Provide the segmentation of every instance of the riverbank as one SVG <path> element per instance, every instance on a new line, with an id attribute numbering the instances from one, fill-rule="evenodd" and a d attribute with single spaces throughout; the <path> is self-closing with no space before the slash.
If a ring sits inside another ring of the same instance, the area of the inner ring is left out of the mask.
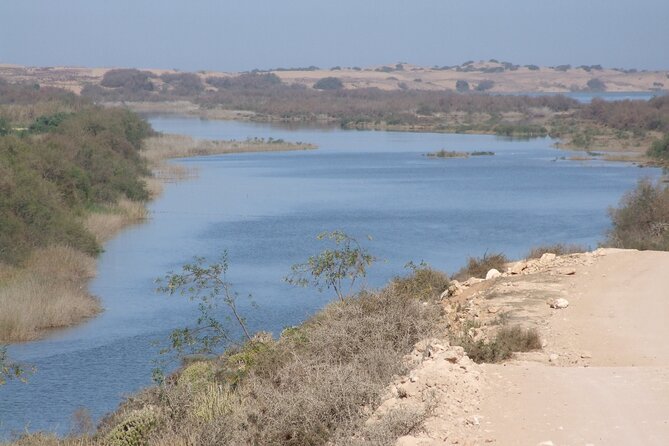
<path id="1" fill-rule="evenodd" d="M 95 256 L 65 245 L 54 244 L 44 248 L 36 248 L 25 261 L 15 266 L 0 263 L 0 343 L 13 343 L 37 340 L 47 335 L 50 331 L 74 326 L 100 314 L 104 309 L 100 299 L 87 291 L 89 282 L 96 274 Z M 161 193 L 164 182 L 171 182 L 188 178 L 194 174 L 181 166 L 165 162 L 166 160 L 184 157 L 223 154 L 276 151 L 311 150 L 317 147 L 311 144 L 259 139 L 243 141 L 204 141 L 181 135 L 158 135 L 145 138 L 140 154 L 153 175 L 142 177 L 152 200 Z M 101 246 L 128 226 L 141 223 L 150 217 L 146 206 L 147 202 L 120 198 L 115 203 L 96 205 L 78 217 L 85 229 L 94 237 L 97 244 Z"/>
<path id="2" fill-rule="evenodd" d="M 261 332 L 250 342 L 215 359 L 189 363 L 158 388 L 147 389 L 127 400 L 118 411 L 106 418 L 96 431 L 60 439 L 44 434 L 27 436 L 14 445 L 122 444 L 131 437 L 152 445 L 185 444 L 267 444 L 442 445 L 592 443 L 603 438 L 608 444 L 625 445 L 635 441 L 658 446 L 669 434 L 664 417 L 669 409 L 665 377 L 669 374 L 669 351 L 664 346 L 664 330 L 650 332 L 640 327 L 662 327 L 662 318 L 668 309 L 660 276 L 669 265 L 669 252 L 602 249 L 590 252 L 559 255 L 545 253 L 539 258 L 511 262 L 485 278 L 471 278 L 464 282 L 446 281 L 443 274 L 420 267 L 406 278 L 396 278 L 382 290 L 364 293 L 332 304 L 298 327 L 287 328 L 277 340 Z M 474 346 L 499 345 L 500 333 L 512 327 L 539 334 L 539 344 L 514 354 L 502 363 L 483 363 Z"/>
<path id="3" fill-rule="evenodd" d="M 577 156 L 579 160 L 603 159 L 616 162 L 629 162 L 649 166 L 663 165 L 662 161 L 648 155 L 648 151 L 654 142 L 661 139 L 665 133 L 658 130 L 644 130 L 634 124 L 612 126 L 578 116 L 582 110 L 557 111 L 542 107 L 521 113 L 513 111 L 488 113 L 484 112 L 430 112 L 427 116 L 412 112 L 395 123 L 383 119 L 375 120 L 362 116 L 338 117 L 325 114 L 298 116 L 278 116 L 246 110 L 230 110 L 212 106 L 205 107 L 189 101 L 171 102 L 108 102 L 108 106 L 124 106 L 136 112 L 147 114 L 182 115 L 205 119 L 296 124 L 316 124 L 338 126 L 345 129 L 399 132 L 418 132 L 491 135 L 507 138 L 526 139 L 549 136 L 556 139 L 556 147 L 586 154 Z"/>

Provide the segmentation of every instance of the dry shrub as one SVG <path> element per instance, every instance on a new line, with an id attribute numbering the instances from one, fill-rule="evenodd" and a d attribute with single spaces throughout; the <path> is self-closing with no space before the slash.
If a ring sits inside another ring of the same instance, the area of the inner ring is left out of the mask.
<path id="1" fill-rule="evenodd" d="M 43 330 L 50 328 L 66 327 L 101 312 L 101 308 L 98 300 L 86 292 L 85 281 L 95 274 L 93 258 L 72 248 L 60 246 L 52 246 L 35 250 L 27 261 L 24 269 L 18 271 L 4 282 L 0 290 L 0 341 L 7 342 L 25 341 L 37 338 Z"/>
<path id="2" fill-rule="evenodd" d="M 558 255 L 558 256 L 572 254 L 581 253 L 585 252 L 589 250 L 588 248 L 582 245 L 574 244 L 568 244 L 559 243 L 551 245 L 544 245 L 536 247 L 531 248 L 531 249 L 526 256 L 526 259 L 535 259 L 540 258 L 543 254 L 548 253 L 552 253 Z"/>
<path id="3" fill-rule="evenodd" d="M 494 363 L 503 361 L 511 358 L 514 352 L 524 352 L 541 349 L 542 348 L 540 336 L 536 329 L 524 329 L 519 326 L 508 327 L 504 326 L 499 329 L 494 339 L 490 341 L 481 340 L 474 340 L 468 332 L 469 327 L 465 324 L 463 332 L 458 336 L 452 338 L 453 344 L 462 346 L 470 358 L 477 363 Z"/>
<path id="4" fill-rule="evenodd" d="M 353 438 L 354 433 L 361 430 L 370 410 L 380 402 L 380 397 L 393 376 L 406 372 L 402 357 L 411 351 L 416 341 L 435 334 L 441 307 L 433 300 L 424 301 L 395 293 L 394 286 L 378 292 L 364 292 L 340 302 L 332 303 L 301 326 L 285 329 L 278 341 L 263 335 L 213 361 L 216 371 L 207 386 L 201 384 L 201 379 L 211 375 L 202 372 L 202 364 L 197 362 L 189 365 L 159 388 L 146 391 L 126 403 L 123 409 L 105 420 L 99 436 L 111 431 L 123 420 L 124 415 L 147 406 L 158 406 L 163 418 L 149 437 L 149 444 L 161 445 L 172 444 L 230 445 L 245 444 L 268 445 L 320 445 Z M 370 438 L 376 438 L 374 444 L 390 444 L 394 435 L 402 435 L 416 428 L 422 421 L 422 413 L 396 413 L 383 422 L 388 429 L 369 430 Z"/>
<path id="5" fill-rule="evenodd" d="M 505 267 L 510 260 L 502 253 L 496 253 L 490 254 L 486 253 L 481 257 L 470 257 L 467 262 L 467 265 L 457 272 L 453 277 L 459 280 L 466 280 L 471 277 L 484 278 L 489 270 L 496 269 L 503 272 Z"/>
<path id="6" fill-rule="evenodd" d="M 644 250 L 669 250 L 669 187 L 659 183 L 655 184 L 648 180 L 640 180 L 635 189 L 627 193 L 622 199 L 618 208 L 614 208 L 609 211 L 612 223 L 612 227 L 607 236 L 606 244 L 613 247 Z"/>
<path id="7" fill-rule="evenodd" d="M 426 266 L 414 267 L 413 274 L 406 277 L 395 277 L 392 281 L 390 286 L 393 292 L 399 296 L 417 298 L 421 300 L 431 300 L 439 298 L 442 293 L 448 289 L 449 283 L 448 276 L 442 272 L 436 270 Z"/>
<path id="8" fill-rule="evenodd" d="M 424 422 L 431 412 L 431 405 L 416 407 L 404 406 L 388 411 L 379 421 L 364 426 L 359 434 L 352 438 L 342 438 L 334 444 L 345 446 L 353 445 L 356 446 L 389 446 L 394 445 L 399 437 L 414 434 L 421 430 Z"/>

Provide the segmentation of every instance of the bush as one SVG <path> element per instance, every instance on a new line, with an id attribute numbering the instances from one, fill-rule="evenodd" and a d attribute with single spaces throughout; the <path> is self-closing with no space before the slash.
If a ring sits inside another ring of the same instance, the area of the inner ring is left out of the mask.
<path id="1" fill-rule="evenodd" d="M 612 223 L 612 228 L 607 234 L 606 245 L 621 248 L 647 250 L 669 250 L 669 187 L 652 183 L 648 180 L 643 180 L 638 183 L 636 188 L 624 196 L 621 200 L 619 207 L 610 209 L 609 213 Z"/>
<path id="2" fill-rule="evenodd" d="M 438 299 L 445 290 L 447 290 L 450 282 L 447 275 L 442 272 L 435 270 L 425 264 L 415 265 L 409 262 L 408 266 L 412 271 L 411 275 L 404 277 L 396 277 L 391 281 L 390 288 L 394 294 L 407 298 L 416 298 L 420 300 L 427 301 Z"/>
<path id="3" fill-rule="evenodd" d="M 75 113 L 58 113 L 38 118 L 32 129 L 47 132 L 39 138 L 21 138 L 11 135 L 0 137 L 0 261 L 19 263 L 34 248 L 56 244 L 70 246 L 90 254 L 98 253 L 99 248 L 93 236 L 83 228 L 80 216 L 85 209 L 114 202 L 119 199 L 145 200 L 149 197 L 141 176 L 149 174 L 139 154 L 142 139 L 152 132 L 147 123 L 129 111 L 89 107 Z"/>
<path id="4" fill-rule="evenodd" d="M 647 155 L 653 158 L 664 161 L 669 161 L 669 133 L 665 133 L 664 137 L 655 141 L 654 141 L 647 153 Z"/>
<path id="5" fill-rule="evenodd" d="M 489 270 L 494 269 L 501 271 L 503 271 L 506 265 L 510 260 L 502 253 L 497 253 L 491 254 L 485 253 L 481 258 L 470 257 L 467 262 L 467 265 L 457 272 L 454 277 L 459 280 L 466 280 L 471 277 L 484 278 Z"/>
<path id="6" fill-rule="evenodd" d="M 314 84 L 312 88 L 319 90 L 339 90 L 345 88 L 342 82 L 339 78 L 333 77 L 327 77 L 321 79 Z"/>
<path id="7" fill-rule="evenodd" d="M 588 81 L 586 85 L 588 90 L 594 92 L 601 92 L 606 91 L 606 86 L 604 82 L 597 78 L 593 78 Z"/>
<path id="8" fill-rule="evenodd" d="M 558 243 L 551 245 L 545 245 L 534 247 L 530 250 L 526 256 L 526 259 L 535 259 L 540 258 L 543 254 L 548 253 L 552 253 L 558 256 L 570 254 L 581 253 L 586 252 L 590 249 L 584 246 L 576 244 L 568 244 Z"/>
<path id="9" fill-rule="evenodd" d="M 462 93 L 463 92 L 469 91 L 470 87 L 468 82 L 463 80 L 457 80 L 456 83 L 456 89 L 457 91 Z"/>
<path id="10" fill-rule="evenodd" d="M 485 91 L 489 90 L 493 88 L 495 84 L 494 81 L 490 80 L 484 80 L 480 81 L 476 88 L 477 91 Z"/>
<path id="11" fill-rule="evenodd" d="M 100 86 L 111 88 L 124 88 L 130 92 L 143 91 L 151 91 L 155 88 L 149 78 L 153 75 L 151 73 L 134 69 L 113 69 L 108 71 L 104 74 Z"/>
<path id="12" fill-rule="evenodd" d="M 524 329 L 518 326 L 500 328 L 494 340 L 487 342 L 483 340 L 474 341 L 468 333 L 464 333 L 459 337 L 453 338 L 453 344 L 462 346 L 465 350 L 470 359 L 478 363 L 497 363 L 511 358 L 514 352 L 526 352 L 542 348 L 540 336 L 536 329 Z"/>

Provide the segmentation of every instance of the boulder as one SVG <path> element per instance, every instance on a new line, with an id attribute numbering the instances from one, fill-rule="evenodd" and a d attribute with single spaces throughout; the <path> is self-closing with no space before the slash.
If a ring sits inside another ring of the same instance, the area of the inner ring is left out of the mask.
<path id="1" fill-rule="evenodd" d="M 552 253 L 545 253 L 541 256 L 540 261 L 540 262 L 545 263 L 552 261 L 557 257 L 556 254 Z"/>
<path id="2" fill-rule="evenodd" d="M 528 268 L 528 266 L 527 262 L 523 261 L 519 261 L 511 265 L 509 269 L 509 273 L 516 275 L 517 274 L 521 274 L 524 270 Z"/>
<path id="3" fill-rule="evenodd" d="M 567 299 L 562 298 L 558 298 L 549 302 L 549 306 L 552 308 L 557 309 L 564 309 L 568 307 L 569 303 Z"/>
<path id="4" fill-rule="evenodd" d="M 492 269 L 488 271 L 486 275 L 486 280 L 488 280 L 496 278 L 501 276 L 501 273 L 496 269 Z"/>

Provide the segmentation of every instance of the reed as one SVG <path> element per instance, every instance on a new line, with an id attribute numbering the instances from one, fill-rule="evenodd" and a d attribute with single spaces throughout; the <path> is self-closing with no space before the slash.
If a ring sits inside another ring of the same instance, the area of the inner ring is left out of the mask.
<path id="1" fill-rule="evenodd" d="M 82 320 L 93 316 L 101 311 L 100 302 L 86 291 L 86 281 L 95 275 L 95 259 L 75 249 L 64 246 L 51 246 L 36 249 L 27 260 L 23 268 L 0 267 L 0 275 L 3 285 L 0 289 L 0 342 L 17 342 L 37 339 L 45 329 L 66 327 Z"/>

